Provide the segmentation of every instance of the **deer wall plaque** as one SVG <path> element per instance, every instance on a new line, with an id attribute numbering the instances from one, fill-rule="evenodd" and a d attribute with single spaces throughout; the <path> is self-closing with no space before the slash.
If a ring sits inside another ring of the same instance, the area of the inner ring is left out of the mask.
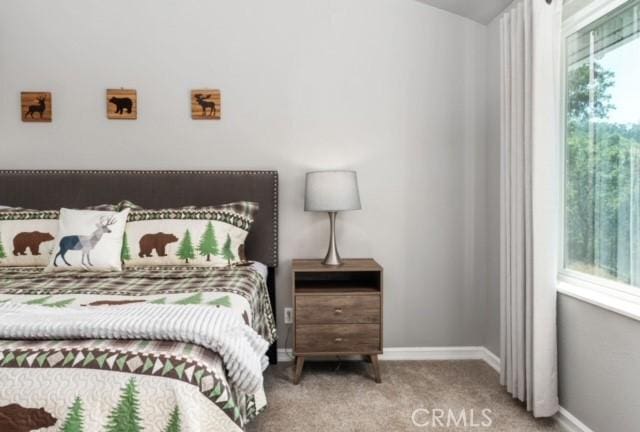
<path id="1" fill-rule="evenodd" d="M 36 92 L 30 91 L 21 93 L 21 117 L 23 122 L 52 122 L 52 98 L 50 92 Z"/>

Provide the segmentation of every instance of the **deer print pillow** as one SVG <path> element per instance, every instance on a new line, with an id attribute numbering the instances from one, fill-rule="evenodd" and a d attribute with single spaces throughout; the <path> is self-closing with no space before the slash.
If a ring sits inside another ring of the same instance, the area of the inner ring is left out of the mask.
<path id="1" fill-rule="evenodd" d="M 54 238 L 57 232 L 58 222 L 58 210 L 43 211 L 8 208 L 0 210 L 0 266 L 38 266 L 45 267 L 49 262 L 54 243 Z"/>
<path id="2" fill-rule="evenodd" d="M 89 271 L 122 271 L 121 254 L 124 234 L 129 208 L 119 212 L 88 210 L 74 210 L 62 208 L 60 214 L 54 246 L 46 271 L 77 269 L 83 269 Z"/>
<path id="3" fill-rule="evenodd" d="M 202 208 L 188 207 L 177 209 L 147 210 L 132 211 L 129 216 L 122 251 L 122 259 L 127 266 L 207 266 L 211 267 L 236 265 L 246 262 L 244 251 L 244 244 L 258 209 L 258 204 L 251 202 L 238 202 L 214 207 L 206 207 Z"/>

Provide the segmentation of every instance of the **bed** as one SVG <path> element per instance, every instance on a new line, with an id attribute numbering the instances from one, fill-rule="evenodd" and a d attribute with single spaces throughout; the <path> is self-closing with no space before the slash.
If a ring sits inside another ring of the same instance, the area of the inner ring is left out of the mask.
<path id="1" fill-rule="evenodd" d="M 41 209 L 84 206 L 129 200 L 146 208 L 172 208 L 189 205 L 203 206 L 243 200 L 259 202 L 260 209 L 246 243 L 246 254 L 252 265 L 227 268 L 194 268 L 160 267 L 130 268 L 121 273 L 94 273 L 71 271 L 44 274 L 40 269 L 7 267 L 0 270 L 0 308 L 15 308 L 4 313 L 30 326 L 26 333 L 0 340 L 0 430 L 4 432 L 39 430 L 74 431 L 241 431 L 266 405 L 260 370 L 244 352 L 267 352 L 269 361 L 275 364 L 275 270 L 277 266 L 278 176 L 272 171 L 0 171 L 0 204 Z M 99 306 L 92 319 L 99 315 L 118 324 L 101 338 L 92 333 L 86 338 L 64 338 L 59 328 L 48 328 L 43 325 L 52 318 L 81 326 L 86 306 Z M 208 337 L 196 323 L 190 328 L 190 319 L 199 314 L 212 317 L 205 328 L 222 336 Z M 24 315 L 22 308 L 39 310 L 41 315 Z"/>

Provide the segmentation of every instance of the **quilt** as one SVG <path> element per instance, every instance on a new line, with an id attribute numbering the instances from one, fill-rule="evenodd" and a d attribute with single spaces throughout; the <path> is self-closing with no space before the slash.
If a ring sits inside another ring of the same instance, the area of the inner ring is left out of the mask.
<path id="1" fill-rule="evenodd" d="M 240 431 L 267 405 L 262 387 L 252 393 L 243 392 L 230 378 L 228 369 L 219 353 L 200 344 L 185 341 L 128 338 L 64 339 L 50 340 L 35 334 L 28 338 L 0 340 L 0 430 L 4 432 L 40 430 L 45 431 L 183 431 Z M 216 308 L 235 313 L 243 322 L 268 343 L 275 341 L 274 321 L 264 278 L 250 267 L 188 268 L 132 268 L 117 274 L 66 271 L 53 274 L 43 274 L 40 268 L 8 268 L 0 271 L 0 303 L 38 306 L 62 311 L 120 309 L 135 312 L 135 304 L 171 305 L 170 309 L 180 308 L 189 309 Z"/>

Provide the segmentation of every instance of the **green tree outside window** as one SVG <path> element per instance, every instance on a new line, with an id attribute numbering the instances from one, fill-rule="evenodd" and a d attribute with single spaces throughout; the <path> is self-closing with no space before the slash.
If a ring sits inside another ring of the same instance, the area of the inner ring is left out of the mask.
<path id="1" fill-rule="evenodd" d="M 639 219 L 635 216 L 640 182 L 636 173 L 640 171 L 640 122 L 619 123 L 614 120 L 617 109 L 612 94 L 617 85 L 618 74 L 629 76 L 628 69 L 607 69 L 607 53 L 569 66 L 567 73 L 567 106 L 566 119 L 564 211 L 565 225 L 565 266 L 570 269 L 638 286 L 638 248 L 633 239 L 637 237 Z"/>

